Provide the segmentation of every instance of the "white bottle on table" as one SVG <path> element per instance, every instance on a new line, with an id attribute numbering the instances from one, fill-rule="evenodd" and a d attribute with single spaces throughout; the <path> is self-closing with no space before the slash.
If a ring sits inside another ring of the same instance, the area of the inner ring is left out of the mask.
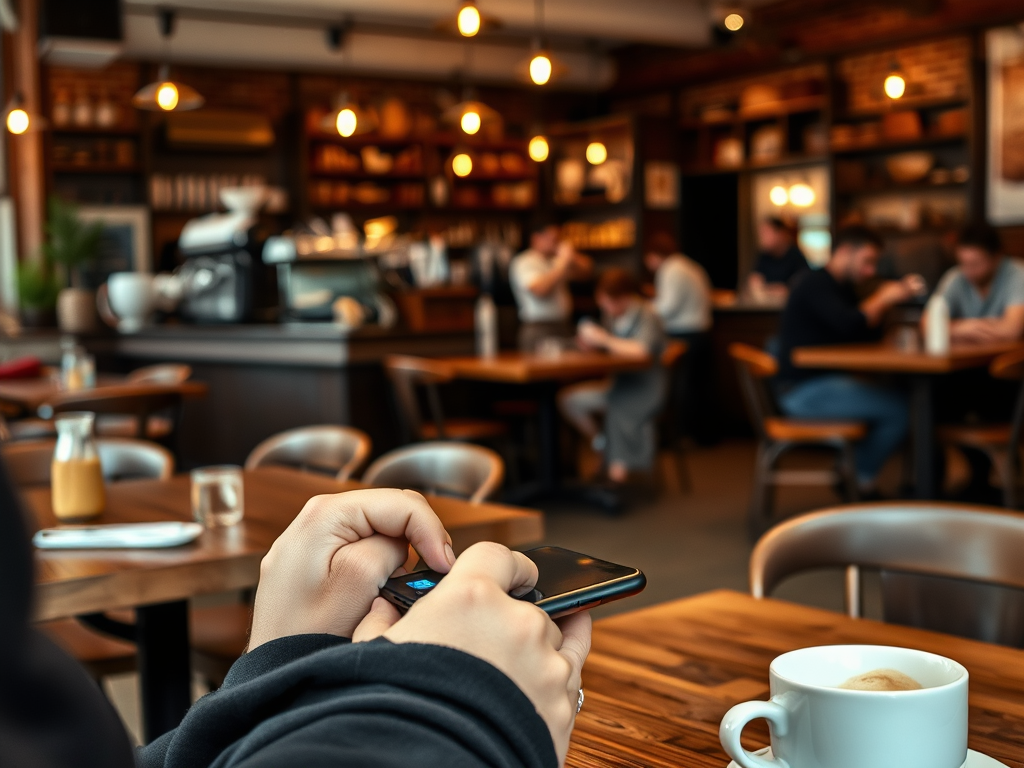
<path id="1" fill-rule="evenodd" d="M 950 314 L 948 302 L 942 295 L 934 295 L 928 302 L 925 309 L 925 322 L 926 326 L 925 343 L 926 352 L 932 355 L 943 355 L 948 354 L 950 346 Z"/>
<path id="2" fill-rule="evenodd" d="M 498 333 L 497 310 L 491 295 L 484 292 L 478 299 L 475 310 L 475 324 L 477 353 L 480 357 L 489 359 L 497 356 L 498 346 Z"/>

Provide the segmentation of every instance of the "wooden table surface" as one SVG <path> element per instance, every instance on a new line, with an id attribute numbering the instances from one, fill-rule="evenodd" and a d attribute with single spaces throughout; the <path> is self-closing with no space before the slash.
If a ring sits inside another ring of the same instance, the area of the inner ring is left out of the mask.
<path id="1" fill-rule="evenodd" d="M 199 594 L 251 587 L 258 583 L 259 563 L 271 545 L 311 496 L 366 487 L 355 481 L 339 483 L 329 477 L 284 468 L 268 467 L 245 473 L 245 517 L 238 526 L 206 530 L 196 542 L 182 547 L 156 550 L 36 550 L 36 620 L 46 620 L 123 607 L 185 599 Z M 456 552 L 478 541 L 492 540 L 514 547 L 539 541 L 544 535 L 543 516 L 540 512 L 494 504 L 473 504 L 453 498 L 427 497 L 452 537 Z M 96 523 L 112 523 L 191 519 L 189 475 L 179 475 L 168 481 L 152 480 L 126 481 L 107 485 L 107 509 Z M 23 494 L 40 527 L 54 527 L 49 488 L 35 488 Z"/>
<path id="2" fill-rule="evenodd" d="M 1001 354 L 1021 348 L 1022 344 L 1018 342 L 1006 342 L 994 344 L 953 346 L 947 355 L 931 355 L 923 351 L 909 352 L 884 343 L 864 344 L 846 344 L 797 348 L 793 350 L 792 359 L 795 366 L 805 368 L 915 374 L 945 374 L 966 369 L 984 367 Z"/>
<path id="3" fill-rule="evenodd" d="M 683 768 L 726 768 L 728 761 L 717 735 L 722 717 L 735 703 L 769 697 L 768 667 L 773 658 L 785 652 L 806 646 L 853 643 L 905 646 L 937 653 L 962 663 L 970 672 L 969 747 L 999 760 L 1012 768 L 1024 768 L 1024 651 L 866 620 L 855 620 L 838 613 L 772 600 L 759 600 L 731 591 L 717 591 L 597 621 L 594 630 L 593 648 L 582 675 L 587 698 L 576 725 L 566 765 L 576 768 L 607 766 Z M 769 745 L 767 726 L 759 719 L 746 728 L 744 743 L 749 750 Z"/>
<path id="4" fill-rule="evenodd" d="M 451 367 L 457 378 L 474 380 L 521 384 L 570 380 L 601 377 L 622 372 L 642 370 L 650 367 L 651 359 L 612 355 L 596 352 L 566 351 L 557 357 L 546 357 L 518 352 L 501 353 L 494 358 L 470 357 L 440 357 L 440 361 Z"/>
<path id="5" fill-rule="evenodd" d="M 0 380 L 0 401 L 10 403 L 30 412 L 34 412 L 42 405 L 64 394 L 115 392 L 122 395 L 130 391 L 132 384 L 123 377 L 109 374 L 98 374 L 96 388 L 66 393 L 52 377 Z M 185 397 L 204 397 L 209 388 L 205 383 L 196 381 L 186 381 L 179 384 L 166 385 L 180 392 Z M 145 383 L 144 387 L 153 388 L 153 383 Z"/>

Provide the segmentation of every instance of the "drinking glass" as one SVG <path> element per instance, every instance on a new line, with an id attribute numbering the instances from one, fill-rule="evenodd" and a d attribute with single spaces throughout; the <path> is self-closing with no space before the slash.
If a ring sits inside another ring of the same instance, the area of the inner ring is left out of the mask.
<path id="1" fill-rule="evenodd" d="M 242 520 L 244 513 L 244 500 L 242 467 L 225 465 L 200 468 L 191 471 L 191 503 L 194 519 L 208 527 L 229 526 L 234 525 Z"/>

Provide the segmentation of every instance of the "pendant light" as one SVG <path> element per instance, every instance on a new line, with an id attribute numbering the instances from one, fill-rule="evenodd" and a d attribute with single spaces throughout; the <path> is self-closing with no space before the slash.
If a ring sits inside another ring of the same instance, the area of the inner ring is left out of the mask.
<path id="1" fill-rule="evenodd" d="M 374 114 L 360 107 L 355 101 L 351 100 L 347 92 L 342 92 L 335 101 L 335 108 L 322 120 L 321 129 L 327 133 L 336 133 L 344 138 L 369 133 L 377 128 L 377 121 Z"/>
<path id="2" fill-rule="evenodd" d="M 457 148 L 452 157 L 451 162 L 452 173 L 461 178 L 469 176 L 473 169 L 473 163 L 472 156 L 469 152 L 462 148 Z"/>
<path id="3" fill-rule="evenodd" d="M 906 81 L 897 62 L 891 65 L 890 70 L 883 83 L 883 89 L 886 96 L 890 99 L 896 101 L 904 96 L 906 89 Z"/>
<path id="4" fill-rule="evenodd" d="M 529 141 L 528 148 L 528 152 L 531 159 L 538 163 L 544 162 L 548 159 L 550 151 L 549 143 L 546 137 L 542 133 L 538 133 Z"/>
<path id="5" fill-rule="evenodd" d="M 816 200 L 816 193 L 810 185 L 804 182 L 799 182 L 792 185 L 788 191 L 788 198 L 790 203 L 795 206 L 801 208 L 807 208 L 813 205 Z"/>
<path id="6" fill-rule="evenodd" d="M 24 98 L 20 93 L 16 93 L 7 104 L 3 112 L 3 121 L 7 131 L 13 135 L 19 135 L 40 130 L 46 127 L 46 121 L 42 117 L 27 110 L 24 103 Z"/>
<path id="7" fill-rule="evenodd" d="M 171 80 L 169 74 L 169 65 L 165 63 L 160 66 L 157 80 L 143 87 L 133 96 L 132 103 L 138 109 L 161 112 L 194 110 L 200 108 L 205 102 L 202 96 L 193 88 L 185 84 Z M 162 40 L 166 43 L 172 35 L 175 17 L 173 10 L 159 10 L 158 20 Z"/>
<path id="8" fill-rule="evenodd" d="M 500 20 L 480 12 L 475 0 L 462 0 L 454 16 L 446 18 L 436 24 L 435 28 L 441 31 L 458 34 L 468 38 L 474 37 L 482 31 L 500 28 L 502 24 Z"/>
<path id="9" fill-rule="evenodd" d="M 470 135 L 476 135 L 482 127 L 500 121 L 500 116 L 497 111 L 476 99 L 471 89 L 465 88 L 463 94 L 463 100 L 448 108 L 443 114 L 444 121 L 459 126 L 463 133 Z"/>
<path id="10" fill-rule="evenodd" d="M 535 0 L 535 19 L 536 35 L 534 39 L 532 53 L 527 65 L 527 73 L 529 81 L 536 85 L 541 86 L 548 84 L 552 79 L 564 71 L 565 67 L 555 60 L 545 43 L 544 30 L 544 11 L 543 0 Z"/>
<path id="11" fill-rule="evenodd" d="M 607 160 L 608 154 L 606 145 L 602 141 L 594 140 L 589 143 L 585 153 L 587 161 L 593 165 L 601 165 Z"/>

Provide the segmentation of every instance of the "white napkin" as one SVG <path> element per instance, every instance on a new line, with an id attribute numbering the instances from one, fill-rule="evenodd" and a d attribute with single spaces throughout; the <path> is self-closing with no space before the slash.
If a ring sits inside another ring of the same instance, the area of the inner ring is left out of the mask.
<path id="1" fill-rule="evenodd" d="M 33 542 L 38 549 L 97 549 L 120 548 L 159 548 L 179 546 L 194 540 L 205 530 L 201 524 L 190 522 L 156 522 L 146 523 L 82 526 L 68 526 L 41 530 L 34 535 Z"/>

